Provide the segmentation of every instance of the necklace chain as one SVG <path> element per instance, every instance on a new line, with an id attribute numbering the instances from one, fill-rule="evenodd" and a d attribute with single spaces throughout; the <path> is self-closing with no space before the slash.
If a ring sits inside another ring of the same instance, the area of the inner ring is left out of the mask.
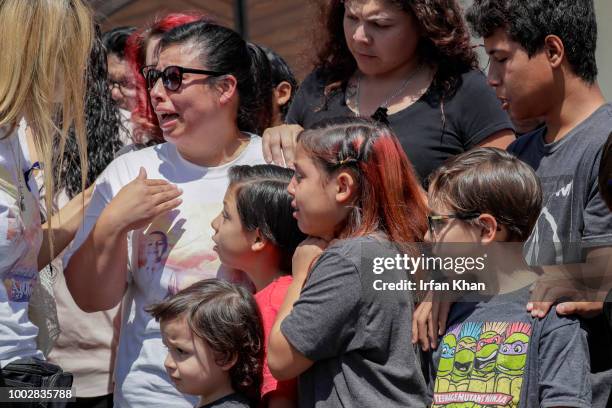
<path id="1" fill-rule="evenodd" d="M 411 81 L 421 69 L 421 65 L 419 65 L 404 81 L 401 86 L 382 103 L 379 108 L 387 109 L 391 101 L 397 97 L 406 89 L 408 85 Z M 359 104 L 360 96 L 360 87 L 362 75 L 359 70 L 357 78 L 356 91 L 356 98 L 355 105 L 357 116 L 360 116 L 360 102 Z"/>

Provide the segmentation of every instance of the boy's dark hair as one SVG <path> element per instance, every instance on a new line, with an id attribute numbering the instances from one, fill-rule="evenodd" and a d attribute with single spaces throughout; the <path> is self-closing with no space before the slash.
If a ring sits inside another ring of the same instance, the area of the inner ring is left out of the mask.
<path id="1" fill-rule="evenodd" d="M 213 350 L 218 365 L 226 364 L 237 358 L 236 362 L 229 372 L 233 389 L 254 402 L 259 400 L 262 381 L 262 372 L 264 353 L 264 337 L 261 319 L 256 302 L 250 292 L 244 288 L 218 279 L 206 279 L 195 283 L 162 302 L 151 306 L 146 309 L 157 321 L 170 320 L 185 316 L 191 330 Z"/>
<path id="2" fill-rule="evenodd" d="M 265 52 L 270 63 L 272 80 L 272 85 L 274 88 L 284 81 L 288 82 L 292 88 L 290 99 L 282 106 L 280 108 L 283 121 L 298 89 L 298 83 L 288 63 L 278 54 L 274 51 L 266 47 L 260 46 Z"/>
<path id="3" fill-rule="evenodd" d="M 600 193 L 608 207 L 612 212 L 612 134 L 611 132 L 603 148 L 599 171 L 598 182 Z"/>
<path id="4" fill-rule="evenodd" d="M 499 224 L 506 226 L 509 233 L 509 241 L 524 241 L 529 237 L 540 213 L 542 202 L 542 193 L 539 180 L 532 168 L 508 152 L 495 148 L 477 148 L 452 158 L 430 175 L 430 185 L 429 190 L 430 204 L 435 203 L 451 208 L 456 214 L 477 214 L 488 213 L 495 217 Z M 465 222 L 479 222 L 476 220 L 469 220 Z"/>
<path id="5" fill-rule="evenodd" d="M 503 29 L 512 40 L 520 44 L 527 52 L 530 58 L 543 48 L 546 35 L 557 35 L 563 42 L 567 59 L 574 73 L 587 83 L 592 84 L 596 80 L 597 74 L 596 56 L 597 26 L 593 0 L 474 0 L 473 5 L 467 10 L 467 19 L 472 29 L 479 37 L 490 37 L 498 29 Z"/>
<path id="6" fill-rule="evenodd" d="M 118 27 L 108 31 L 103 34 L 102 39 L 104 46 L 106 50 L 107 54 L 115 54 L 121 59 L 125 59 L 125 51 L 127 39 L 136 31 L 136 27 L 126 26 Z"/>
<path id="7" fill-rule="evenodd" d="M 292 197 L 287 190 L 288 185 L 294 174 L 293 170 L 273 165 L 258 165 L 252 166 L 243 165 L 232 167 L 229 172 L 230 187 L 236 187 L 236 205 L 240 220 L 244 228 L 250 231 L 258 229 L 265 238 L 278 247 L 281 253 L 281 270 L 291 273 L 292 257 L 296 247 L 307 237 L 299 230 L 296 219 L 292 215 L 292 209 L 291 205 Z"/>

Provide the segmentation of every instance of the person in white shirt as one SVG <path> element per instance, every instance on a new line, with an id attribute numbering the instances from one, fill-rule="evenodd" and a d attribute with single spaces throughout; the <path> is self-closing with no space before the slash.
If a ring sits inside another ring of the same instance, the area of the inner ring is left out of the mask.
<path id="1" fill-rule="evenodd" d="M 25 138 L 25 122 L 31 127 L 37 155 L 43 163 L 51 163 L 53 139 L 65 140 L 68 128 L 74 123 L 79 147 L 85 146 L 83 109 L 85 72 L 93 35 L 93 26 L 90 11 L 80 0 L 31 0 L 3 0 L 0 4 L 0 48 L 3 52 L 0 67 L 0 281 L 0 383 L 9 385 L 40 386 L 41 379 L 23 374 L 22 368 L 29 366 L 48 367 L 47 373 L 60 371 L 59 367 L 45 364 L 41 361 L 43 355 L 36 345 L 37 327 L 29 320 L 28 311 L 33 285 L 38 277 L 38 271 L 50 262 L 72 239 L 82 216 L 78 206 L 72 206 L 60 217 L 52 216 L 49 222 L 41 226 L 36 184 L 30 170 L 29 155 Z M 55 133 L 54 121 L 60 104 L 63 112 L 63 130 L 58 137 Z M 45 177 L 45 189 L 50 193 L 46 204 L 50 208 L 53 185 L 52 173 Z M 84 149 L 80 149 L 81 165 L 86 169 L 87 163 Z"/>
<path id="2" fill-rule="evenodd" d="M 128 153 L 116 159 L 98 179 L 84 222 L 67 257 L 65 273 L 68 287 L 79 307 L 86 311 L 104 310 L 114 306 L 123 298 L 122 322 L 115 376 L 114 402 L 116 407 L 193 406 L 196 400 L 177 392 L 163 366 L 165 352 L 159 326 L 145 308 L 201 279 L 219 277 L 235 282 L 245 279 L 237 273 L 220 269 L 220 262 L 213 248 L 211 222 L 221 209 L 225 191 L 229 183 L 228 170 L 233 165 L 263 163 L 260 137 L 248 132 L 257 129 L 262 118 L 258 100 L 260 92 L 254 73 L 260 60 L 237 33 L 227 28 L 205 21 L 198 21 L 175 28 L 163 35 L 158 48 L 156 65 L 143 68 L 152 104 L 166 143 Z"/>

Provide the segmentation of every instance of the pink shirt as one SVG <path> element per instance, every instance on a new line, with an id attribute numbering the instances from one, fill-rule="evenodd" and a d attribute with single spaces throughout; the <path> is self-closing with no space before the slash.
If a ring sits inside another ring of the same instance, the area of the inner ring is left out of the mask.
<path id="1" fill-rule="evenodd" d="M 261 393 L 262 401 L 265 401 L 265 396 L 274 390 L 276 395 L 281 395 L 289 399 L 297 401 L 297 384 L 295 379 L 287 381 L 277 381 L 272 375 L 267 363 L 267 351 L 269 336 L 276 317 L 286 295 L 288 288 L 292 281 L 292 276 L 286 275 L 277 279 L 260 291 L 255 294 L 254 296 L 262 316 L 266 354 L 263 370 L 263 383 Z"/>

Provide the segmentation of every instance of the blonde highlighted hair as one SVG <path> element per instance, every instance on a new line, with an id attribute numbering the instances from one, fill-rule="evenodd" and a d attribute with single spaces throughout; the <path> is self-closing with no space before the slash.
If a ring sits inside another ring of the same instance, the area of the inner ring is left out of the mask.
<path id="1" fill-rule="evenodd" d="M 31 128 L 37 152 L 41 160 L 47 166 L 44 177 L 46 207 L 51 211 L 53 193 L 52 150 L 54 137 L 59 137 L 60 152 L 62 152 L 69 128 L 74 124 L 80 152 L 83 185 L 85 184 L 87 164 L 84 114 L 84 103 L 86 67 L 94 34 L 92 17 L 89 8 L 80 0 L 0 0 L 0 45 L 2 60 L 0 67 L 0 126 L 15 126 L 23 116 Z M 61 112 L 63 125 L 61 131 L 55 124 Z"/>

